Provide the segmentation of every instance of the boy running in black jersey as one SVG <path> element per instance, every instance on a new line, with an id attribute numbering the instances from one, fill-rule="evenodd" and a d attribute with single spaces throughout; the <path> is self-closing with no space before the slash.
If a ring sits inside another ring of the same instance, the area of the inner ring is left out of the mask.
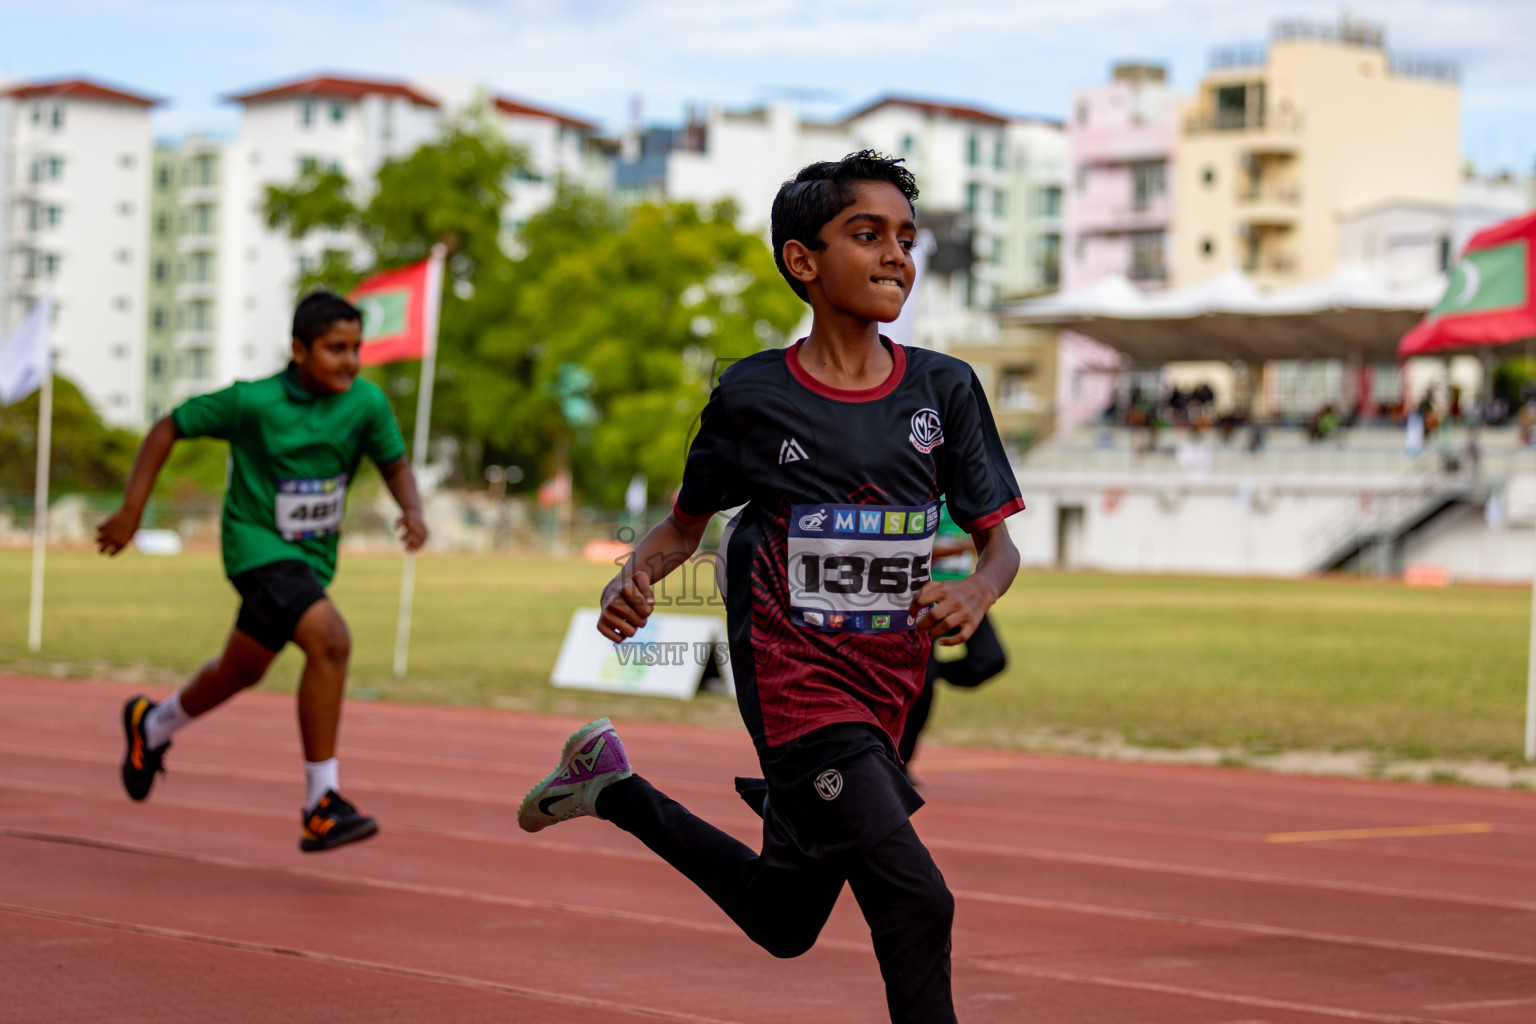
<path id="1" fill-rule="evenodd" d="M 737 789 L 765 818 L 761 854 L 714 828 L 634 775 L 612 724 L 601 718 L 570 737 L 558 767 L 527 795 L 518 822 L 528 832 L 583 814 L 606 819 L 635 835 L 701 888 L 754 940 L 776 956 L 795 957 L 811 948 L 846 881 L 869 923 L 893 1021 L 941 1024 L 955 1019 L 950 987 L 951 894 L 908 819 L 923 802 L 902 774 L 895 748 L 909 707 L 921 691 L 930 643 L 961 644 L 1015 577 L 1019 559 L 1003 521 L 1024 506 L 978 382 L 968 366 L 950 357 L 892 344 L 877 326 L 896 319 L 912 286 L 915 183 L 901 164 L 868 151 L 807 167 L 780 189 L 773 206 L 773 241 L 779 270 L 815 314 L 810 336 L 793 346 L 747 357 L 725 371 L 704 412 L 671 516 L 649 532 L 603 595 L 599 631 L 611 642 L 633 637 L 655 608 L 652 584 L 691 557 L 713 512 L 743 504 L 720 545 L 732 664 L 741 712 L 757 749 L 765 780 L 737 780 Z M 941 498 L 975 539 L 979 558 L 974 575 L 950 583 L 930 580 L 931 552 Z"/>

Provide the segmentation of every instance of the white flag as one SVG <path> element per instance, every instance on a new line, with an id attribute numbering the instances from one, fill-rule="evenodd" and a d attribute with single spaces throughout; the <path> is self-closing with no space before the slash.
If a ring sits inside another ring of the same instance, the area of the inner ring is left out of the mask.
<path id="1" fill-rule="evenodd" d="M 49 338 L 53 303 L 51 299 L 45 298 L 36 303 L 32 311 L 8 338 L 0 343 L 0 405 L 7 405 L 20 400 L 41 386 L 50 368 Z"/>

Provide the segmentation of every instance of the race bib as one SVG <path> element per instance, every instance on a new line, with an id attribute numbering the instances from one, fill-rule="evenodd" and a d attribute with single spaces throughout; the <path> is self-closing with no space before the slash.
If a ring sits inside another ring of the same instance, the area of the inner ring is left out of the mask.
<path id="1" fill-rule="evenodd" d="M 338 531 L 342 520 L 348 475 L 344 474 L 330 479 L 283 479 L 278 481 L 275 503 L 275 520 L 278 531 L 283 538 L 290 541 L 325 536 Z"/>
<path id="2" fill-rule="evenodd" d="M 798 625 L 827 632 L 864 633 L 911 630 L 916 620 L 907 613 L 913 596 L 929 579 L 933 541 L 939 519 L 938 501 L 922 506 L 842 505 L 792 505 L 788 533 L 788 581 L 791 618 Z"/>

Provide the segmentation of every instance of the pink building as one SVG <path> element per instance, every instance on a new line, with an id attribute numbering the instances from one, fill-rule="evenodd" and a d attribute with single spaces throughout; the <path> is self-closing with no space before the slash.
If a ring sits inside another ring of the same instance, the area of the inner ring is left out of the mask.
<path id="1" fill-rule="evenodd" d="M 1063 285 L 1068 290 L 1084 286 L 1118 273 L 1148 289 L 1164 287 L 1168 277 L 1172 204 L 1170 167 L 1177 135 L 1177 101 L 1167 85 L 1164 67 L 1144 64 L 1117 64 L 1110 84 L 1076 91 L 1067 130 L 1072 175 L 1067 194 Z"/>

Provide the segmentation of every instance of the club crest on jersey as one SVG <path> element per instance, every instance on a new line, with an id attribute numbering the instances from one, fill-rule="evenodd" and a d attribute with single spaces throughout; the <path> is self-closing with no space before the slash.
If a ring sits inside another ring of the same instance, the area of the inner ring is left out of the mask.
<path id="1" fill-rule="evenodd" d="M 814 786 L 819 796 L 823 799 L 829 801 L 836 799 L 842 791 L 843 781 L 841 774 L 836 769 L 829 769 L 818 775 L 814 782 Z"/>
<path id="2" fill-rule="evenodd" d="M 778 461 L 780 465 L 807 460 L 809 457 L 797 439 L 791 438 L 782 442 Z"/>
<path id="3" fill-rule="evenodd" d="M 821 532 L 824 528 L 824 523 L 828 516 L 827 511 L 823 509 L 816 512 L 802 516 L 798 522 L 799 529 L 810 532 Z"/>
<path id="4" fill-rule="evenodd" d="M 923 408 L 914 413 L 910 420 L 911 428 L 909 439 L 918 452 L 929 455 L 944 439 L 941 422 L 937 411 L 931 408 Z"/>

